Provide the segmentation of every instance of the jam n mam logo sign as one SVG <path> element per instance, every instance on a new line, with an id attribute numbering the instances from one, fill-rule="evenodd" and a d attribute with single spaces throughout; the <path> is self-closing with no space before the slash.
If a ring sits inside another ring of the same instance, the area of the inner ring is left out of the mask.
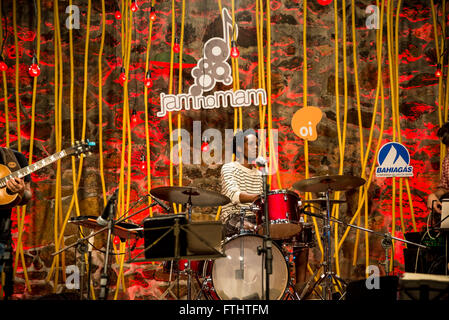
<path id="1" fill-rule="evenodd" d="M 413 177 L 413 167 L 409 165 L 410 163 L 410 156 L 408 150 L 402 144 L 394 142 L 389 142 L 383 146 L 379 151 L 377 160 L 379 165 L 376 169 L 376 177 Z"/>
<path id="2" fill-rule="evenodd" d="M 203 96 L 203 93 L 208 92 L 214 88 L 218 82 L 228 85 L 233 84 L 232 69 L 230 65 L 227 61 L 230 56 L 230 39 L 232 32 L 232 20 L 227 9 L 223 8 L 222 12 L 223 34 L 223 38 L 215 37 L 210 39 L 204 44 L 203 55 L 191 72 L 194 82 L 190 87 L 188 94 L 180 94 L 176 95 L 160 93 L 160 99 L 161 109 L 157 114 L 158 117 L 164 117 L 166 113 L 171 111 L 209 109 L 224 107 L 240 107 L 263 104 L 267 105 L 267 92 L 263 89 L 258 89 L 218 91 L 211 95 Z M 237 40 L 238 29 L 236 25 L 235 36 Z"/>

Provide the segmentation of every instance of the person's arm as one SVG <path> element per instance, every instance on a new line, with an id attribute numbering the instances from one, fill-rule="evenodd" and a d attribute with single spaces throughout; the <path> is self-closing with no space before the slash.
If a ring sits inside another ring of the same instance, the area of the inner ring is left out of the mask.
<path id="1" fill-rule="evenodd" d="M 251 194 L 241 191 L 238 184 L 235 176 L 232 167 L 227 167 L 223 166 L 221 170 L 221 178 L 222 188 L 223 194 L 229 198 L 233 204 L 243 203 L 247 203 L 255 201 L 259 195 L 257 194 Z"/>
<path id="2" fill-rule="evenodd" d="M 430 210 L 434 209 L 433 210 L 439 213 L 441 213 L 441 203 L 439 200 L 441 196 L 448 192 L 449 192 L 449 190 L 443 188 L 439 188 L 438 190 L 433 193 L 432 193 L 428 196 L 427 203 L 427 208 Z"/>
<path id="3" fill-rule="evenodd" d="M 242 203 L 246 203 L 253 202 L 261 195 L 257 194 L 251 194 L 244 192 L 240 192 L 239 197 L 239 201 Z"/>

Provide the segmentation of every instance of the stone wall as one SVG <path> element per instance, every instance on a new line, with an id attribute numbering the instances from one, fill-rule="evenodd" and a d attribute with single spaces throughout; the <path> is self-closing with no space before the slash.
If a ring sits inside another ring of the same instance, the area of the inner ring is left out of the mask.
<path id="1" fill-rule="evenodd" d="M 417 226 L 421 227 L 427 214 L 425 201 L 428 190 L 437 183 L 439 170 L 439 146 L 435 133 L 438 126 L 438 80 L 435 76 L 435 43 L 429 1 L 403 1 L 399 23 L 400 122 L 403 142 L 409 150 L 416 175 L 409 180 Z M 81 137 L 83 118 L 83 87 L 87 85 L 86 110 L 86 137 L 98 143 L 99 130 L 103 130 L 105 183 L 108 196 L 119 184 L 123 109 L 123 88 L 118 82 L 122 60 L 121 23 L 114 18 L 115 1 L 106 1 L 106 26 L 103 58 L 103 128 L 98 127 L 98 55 L 101 37 L 101 1 L 92 1 L 87 84 L 83 82 L 87 13 L 87 1 L 81 0 L 75 3 L 80 9 L 80 29 L 74 29 L 74 130 L 77 140 Z M 304 142 L 291 130 L 291 117 L 303 104 L 303 2 L 294 0 L 271 1 L 271 52 L 273 128 L 279 129 L 279 166 L 282 188 L 288 188 L 305 177 Z M 36 18 L 32 1 L 17 0 L 17 24 L 19 55 L 19 95 L 21 106 L 21 133 L 22 151 L 28 155 L 31 123 L 32 82 L 26 71 L 37 41 L 41 41 L 40 64 L 42 72 L 38 79 L 33 162 L 55 152 L 54 45 L 55 33 L 52 1 L 42 1 L 41 38 L 36 40 Z M 319 138 L 309 144 L 309 175 L 338 174 L 339 156 L 335 86 L 335 24 L 333 5 L 322 6 L 316 1 L 308 1 L 307 38 L 308 106 L 318 106 L 324 114 L 317 128 Z M 24 231 L 25 260 L 32 291 L 25 290 L 23 267 L 18 267 L 15 292 L 17 297 L 33 298 L 56 292 L 69 291 L 61 280 L 55 290 L 53 281 L 45 281 L 53 261 L 56 166 L 50 166 L 32 175 L 33 198 L 27 209 Z M 152 187 L 169 185 L 169 140 L 168 117 L 158 118 L 159 94 L 168 92 L 168 67 L 155 62 L 157 55 L 170 50 L 171 32 L 171 1 L 156 1 L 157 19 L 153 26 L 153 36 L 150 56 L 154 85 L 149 94 L 149 110 Z M 146 193 L 147 175 L 138 168 L 139 158 L 145 148 L 143 80 L 149 25 L 149 1 L 137 1 L 140 7 L 133 20 L 129 87 L 130 109 L 135 109 L 139 118 L 132 130 L 132 156 L 131 201 Z M 366 8 L 372 1 L 356 1 L 355 7 L 361 111 L 365 148 L 369 137 L 377 82 L 376 31 L 366 28 Z M 185 53 L 198 60 L 205 41 L 222 33 L 218 3 L 204 0 L 187 1 L 184 45 Z M 239 27 L 238 45 L 241 55 L 239 59 L 240 87 L 246 89 L 258 87 L 255 2 L 247 0 L 236 1 L 236 22 Z M 347 0 L 347 135 L 345 145 L 344 174 L 361 176 L 359 130 L 352 52 L 351 5 Z M 120 291 L 118 299 L 157 299 L 168 286 L 167 275 L 160 263 L 125 264 L 125 292 Z M 98 151 L 84 159 L 78 194 L 80 215 L 98 216 L 102 212 L 103 202 Z M 384 232 L 391 230 L 392 179 L 374 178 L 369 191 L 368 228 Z M 11 147 L 17 148 L 15 85 L 15 58 L 12 16 L 12 2 L 2 2 L 3 29 L 9 31 L 2 55 L 10 67 L 6 73 L 11 139 Z M 63 60 L 62 141 L 64 148 L 70 144 L 69 32 L 65 26 L 67 1 L 58 1 Z M 193 121 L 201 121 L 201 129 L 215 128 L 222 131 L 233 128 L 234 109 L 222 109 L 181 111 L 182 127 L 192 133 Z M 219 175 L 221 164 L 207 165 L 183 165 L 183 184 L 220 192 Z M 364 233 L 360 239 L 356 264 L 352 265 L 355 232 L 350 232 L 340 254 L 340 268 L 342 277 L 348 280 L 359 278 L 365 268 Z M 392 119 L 386 31 L 383 41 L 382 79 L 385 89 L 385 128 L 383 142 L 392 140 Z M 344 91 L 342 3 L 338 0 L 339 82 L 340 122 L 343 124 Z M 61 196 L 64 214 L 68 211 L 73 192 L 71 160 L 62 160 Z M 348 192 L 341 197 L 349 201 L 340 208 L 340 217 L 347 223 L 357 210 L 358 192 Z M 243 108 L 243 129 L 257 127 L 260 121 L 257 106 Z M 384 259 L 380 238 L 369 235 L 370 265 Z M 95 249 L 93 256 L 94 271 L 93 277 L 97 290 L 103 256 Z M 211 220 L 215 218 L 216 208 L 195 208 L 195 219 Z M 76 226 L 69 225 L 65 231 L 65 246 L 73 243 L 79 236 Z M 412 231 L 410 207 L 404 190 L 404 220 L 406 231 Z M 4 95 L 1 95 L 0 118 L 0 142 L 5 145 Z M 403 271 L 402 244 L 397 244 L 395 254 L 395 272 Z M 373 133 L 372 152 L 377 142 L 380 125 L 380 101 Z M 313 248 L 309 260 L 313 269 L 321 258 L 318 248 Z M 183 71 L 183 89 L 193 82 L 189 68 Z M 65 253 L 66 266 L 75 263 L 74 249 Z M 180 30 L 180 1 L 176 1 L 176 30 Z M 114 260 L 111 282 L 115 288 L 118 265 Z M 145 212 L 132 218 L 138 224 L 150 214 Z M 104 235 L 95 238 L 96 246 L 104 248 Z M 396 236 L 403 237 L 398 217 L 396 222 Z M 178 183 L 179 167 L 174 165 L 174 184 Z M 367 167 L 376 159 L 371 151 Z M 280 189 L 274 177 L 272 189 Z M 230 1 L 223 1 L 223 6 L 231 8 Z M 439 15 L 439 19 L 447 26 L 447 20 Z M 18 235 L 15 219 L 14 238 Z M 216 90 L 231 88 L 219 85 Z M 345 229 L 339 228 L 340 237 Z"/>

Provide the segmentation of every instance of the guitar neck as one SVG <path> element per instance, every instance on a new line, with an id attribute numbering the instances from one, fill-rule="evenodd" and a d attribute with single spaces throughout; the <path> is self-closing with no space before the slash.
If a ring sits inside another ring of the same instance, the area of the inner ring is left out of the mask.
<path id="1" fill-rule="evenodd" d="M 63 158 L 68 155 L 66 150 L 63 150 L 43 159 L 36 162 L 26 167 L 20 169 L 0 179 L 0 187 L 2 188 L 6 186 L 6 182 L 12 178 L 21 178 L 49 165 Z"/>

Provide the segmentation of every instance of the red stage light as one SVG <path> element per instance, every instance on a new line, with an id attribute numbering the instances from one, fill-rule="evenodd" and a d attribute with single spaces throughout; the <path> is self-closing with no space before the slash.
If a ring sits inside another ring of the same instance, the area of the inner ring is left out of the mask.
<path id="1" fill-rule="evenodd" d="M 201 146 L 201 151 L 204 152 L 208 152 L 209 150 L 209 144 L 207 140 L 204 140 Z"/>
<path id="2" fill-rule="evenodd" d="M 123 86 L 123 85 L 126 81 L 127 80 L 125 72 L 125 70 L 122 66 L 120 76 L 119 75 L 119 80 L 122 86 Z"/>
<path id="3" fill-rule="evenodd" d="M 2 60 L 0 60 L 0 71 L 6 71 L 8 68 L 7 64 Z"/>
<path id="4" fill-rule="evenodd" d="M 443 75 L 442 71 L 441 64 L 439 64 L 438 63 L 437 68 L 435 72 L 435 76 L 437 77 L 441 77 Z"/>
<path id="5" fill-rule="evenodd" d="M 134 125 L 137 124 L 138 118 L 137 113 L 135 109 L 133 109 L 131 117 L 131 120 Z"/>
<path id="6" fill-rule="evenodd" d="M 174 43 L 173 50 L 175 53 L 179 53 L 180 51 L 179 39 L 177 38 L 175 38 Z"/>
<path id="7" fill-rule="evenodd" d="M 151 78 L 151 71 L 149 70 L 146 75 L 146 77 L 144 83 L 145 87 L 150 88 L 153 86 L 153 80 Z"/>
<path id="8" fill-rule="evenodd" d="M 146 79 L 145 80 L 145 87 L 150 88 L 153 86 L 153 80 L 150 78 Z"/>
<path id="9" fill-rule="evenodd" d="M 136 2 L 134 1 L 133 1 L 130 7 L 130 8 L 132 12 L 136 12 L 138 10 L 138 6 Z"/>
<path id="10" fill-rule="evenodd" d="M 30 76 L 35 77 L 39 76 L 41 71 L 40 72 L 40 68 L 37 63 L 33 63 L 33 65 L 32 63 L 28 70 Z"/>
<path id="11" fill-rule="evenodd" d="M 156 15 L 154 7 L 152 6 L 150 9 L 150 20 L 154 22 L 156 19 Z"/>
<path id="12" fill-rule="evenodd" d="M 331 0 L 317 0 L 317 2 L 321 5 L 328 5 L 333 1 Z"/>
<path id="13" fill-rule="evenodd" d="M 115 13 L 115 18 L 118 20 L 120 20 L 122 16 L 120 11 L 117 10 Z"/>
<path id="14" fill-rule="evenodd" d="M 238 58 L 240 54 L 240 53 L 236 45 L 236 43 L 233 39 L 233 41 L 231 41 L 231 53 L 230 53 L 232 58 Z"/>
<path id="15" fill-rule="evenodd" d="M 116 245 L 120 244 L 120 238 L 117 236 L 115 236 L 113 241 L 115 245 Z"/>

